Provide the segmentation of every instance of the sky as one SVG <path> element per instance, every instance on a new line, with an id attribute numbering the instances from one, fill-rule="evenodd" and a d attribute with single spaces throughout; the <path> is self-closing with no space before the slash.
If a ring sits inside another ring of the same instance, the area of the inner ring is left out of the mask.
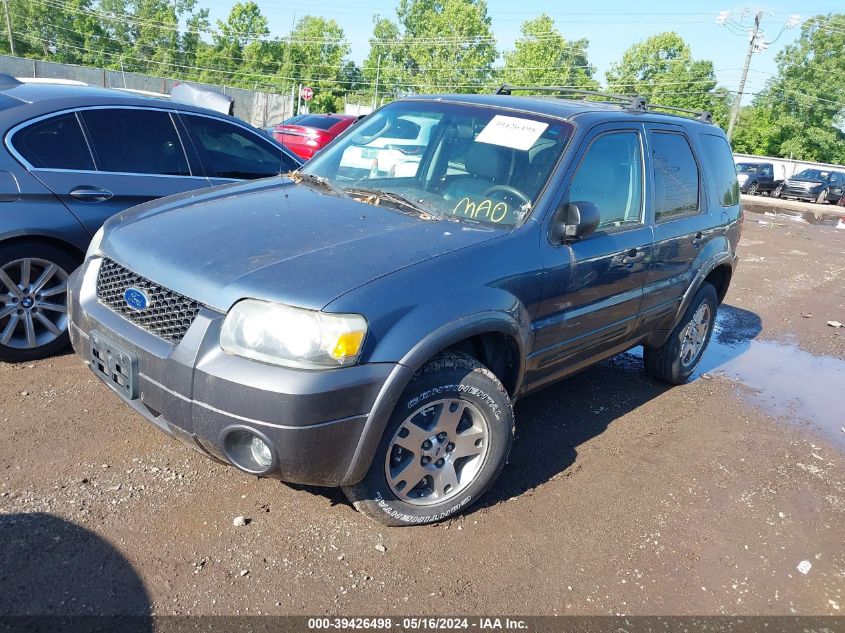
<path id="1" fill-rule="evenodd" d="M 590 44 L 588 50 L 590 62 L 597 67 L 597 78 L 604 83 L 604 72 L 633 44 L 661 31 L 675 30 L 690 44 L 694 59 L 712 59 L 718 80 L 730 90 L 737 90 L 749 38 L 716 23 L 716 18 L 720 11 L 730 10 L 732 19 L 750 26 L 753 12 L 764 9 L 762 28 L 768 41 L 774 40 L 791 15 L 796 14 L 803 19 L 820 14 L 845 11 L 845 0 L 776 0 L 764 5 L 735 5 L 703 0 L 605 0 L 592 4 L 549 0 L 531 0 L 524 5 L 531 7 L 520 11 L 514 0 L 487 0 L 498 50 L 511 50 L 523 21 L 544 12 L 554 18 L 557 29 L 568 39 L 588 38 Z M 367 56 L 374 14 L 396 19 L 396 0 L 359 0 L 347 2 L 340 0 L 255 0 L 268 20 L 273 37 L 287 35 L 294 20 L 308 13 L 334 19 L 341 25 L 352 48 L 351 58 L 359 63 Z M 793 41 L 801 29 L 793 28 L 782 32 L 779 38 L 765 51 L 754 55 L 747 81 L 745 102 L 765 86 L 765 82 L 776 70 L 775 55 L 785 45 Z M 231 0 L 200 0 L 199 5 L 210 7 L 212 20 L 225 19 L 232 4 Z M 748 15 L 743 19 L 743 7 L 748 7 Z"/>

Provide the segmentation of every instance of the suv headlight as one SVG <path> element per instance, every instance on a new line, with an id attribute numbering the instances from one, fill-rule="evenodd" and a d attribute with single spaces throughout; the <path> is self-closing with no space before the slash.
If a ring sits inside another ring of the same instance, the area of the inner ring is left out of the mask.
<path id="1" fill-rule="evenodd" d="M 737 179 L 740 184 L 745 184 L 749 178 L 748 174 L 738 174 Z"/>
<path id="2" fill-rule="evenodd" d="M 86 260 L 96 255 L 100 254 L 100 247 L 103 239 L 104 233 L 104 227 L 100 227 L 93 237 L 88 247 L 85 258 Z"/>
<path id="3" fill-rule="evenodd" d="M 351 365 L 358 360 L 367 331 L 367 322 L 363 316 L 356 314 L 335 314 L 303 309 L 259 300 L 245 299 L 235 304 L 229 311 L 223 323 L 220 340 L 221 347 L 227 352 L 271 364 L 310 369 L 318 369 Z"/>

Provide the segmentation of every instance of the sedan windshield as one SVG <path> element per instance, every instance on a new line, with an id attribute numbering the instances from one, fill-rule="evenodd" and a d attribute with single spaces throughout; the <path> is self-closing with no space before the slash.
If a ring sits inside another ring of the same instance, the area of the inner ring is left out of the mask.
<path id="1" fill-rule="evenodd" d="M 321 152 L 301 170 L 302 174 L 317 178 L 341 193 L 360 200 L 430 217 L 438 217 L 510 227 L 522 221 L 529 213 L 553 172 L 572 131 L 572 124 L 556 119 L 497 108 L 422 101 L 400 101 L 385 106 L 359 123 Z"/>

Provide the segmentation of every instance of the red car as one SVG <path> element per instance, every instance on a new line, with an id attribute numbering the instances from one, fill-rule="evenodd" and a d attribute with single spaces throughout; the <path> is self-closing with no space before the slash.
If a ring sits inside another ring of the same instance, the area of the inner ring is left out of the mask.
<path id="1" fill-rule="evenodd" d="M 283 144 L 300 157 L 306 160 L 310 159 L 317 151 L 321 149 L 342 132 L 353 124 L 359 117 L 350 115 L 336 114 L 308 114 L 308 115 L 293 117 L 275 127 L 273 134 L 274 138 Z"/>

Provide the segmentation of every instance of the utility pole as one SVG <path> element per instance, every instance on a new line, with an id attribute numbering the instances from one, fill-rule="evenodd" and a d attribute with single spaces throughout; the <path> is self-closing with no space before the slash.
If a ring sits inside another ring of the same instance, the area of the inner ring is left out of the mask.
<path id="1" fill-rule="evenodd" d="M 758 37 L 761 21 L 764 13 L 759 9 L 754 18 L 754 26 L 749 32 L 749 43 L 747 52 L 735 101 L 732 108 L 727 133 L 728 140 L 731 139 L 738 115 L 742 98 L 753 53 L 759 46 Z"/>
<path id="2" fill-rule="evenodd" d="M 8 0 L 3 0 L 4 9 L 6 26 L 9 42 L 11 55 L 14 56 L 16 55 L 10 14 L 8 4 Z"/>
<path id="3" fill-rule="evenodd" d="M 736 20 L 733 16 L 736 11 L 720 11 L 715 22 L 737 35 L 747 35 L 749 40 L 748 47 L 735 101 L 732 108 L 726 137 L 730 140 L 736 124 L 744 93 L 751 60 L 754 53 L 760 53 L 776 42 L 786 30 L 797 27 L 801 24 L 801 17 L 796 14 L 790 15 L 788 20 L 782 25 L 780 31 L 774 39 L 767 41 L 765 35 L 760 29 L 762 20 L 765 13 L 765 8 L 758 8 L 754 14 L 753 26 L 745 27 L 744 20 L 752 11 L 745 7 Z"/>

